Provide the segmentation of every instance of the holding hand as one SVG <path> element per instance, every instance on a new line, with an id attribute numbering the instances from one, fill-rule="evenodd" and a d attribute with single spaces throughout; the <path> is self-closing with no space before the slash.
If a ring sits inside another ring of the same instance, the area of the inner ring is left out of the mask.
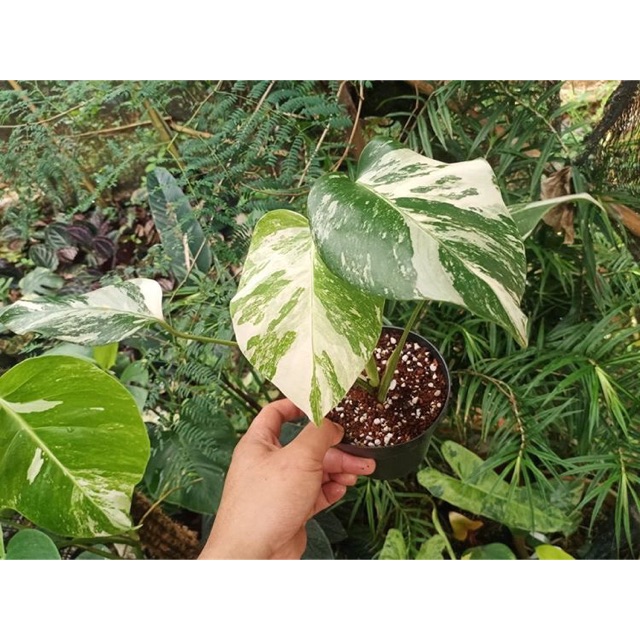
<path id="1" fill-rule="evenodd" d="M 270 403 L 260 412 L 236 447 L 225 483 L 221 502 L 210 537 L 201 555 L 200 559 L 299 559 L 307 546 L 305 523 L 320 511 L 335 503 L 345 494 L 347 486 L 354 485 L 358 475 L 371 474 L 376 466 L 373 460 L 356 457 L 333 448 L 342 439 L 343 429 L 327 419 L 318 427 L 310 422 L 292 442 L 283 447 L 279 442 L 282 424 L 303 416 L 293 403 L 286 399 Z"/>

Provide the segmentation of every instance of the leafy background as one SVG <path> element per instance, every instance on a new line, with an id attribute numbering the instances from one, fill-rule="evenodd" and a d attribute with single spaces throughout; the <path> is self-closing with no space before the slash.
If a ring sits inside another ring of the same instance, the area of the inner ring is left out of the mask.
<path id="1" fill-rule="evenodd" d="M 638 92 L 633 83 L 405 81 L 113 82 L 13 82 L 0 84 L 0 289 L 5 305 L 23 296 L 78 294 L 131 277 L 154 277 L 165 290 L 165 315 L 179 330 L 231 339 L 229 307 L 255 222 L 273 208 L 303 209 L 313 181 L 329 169 L 355 173 L 355 160 L 367 140 L 382 133 L 434 159 L 451 162 L 483 157 L 492 165 L 507 204 L 585 190 L 609 207 L 609 217 L 587 202 L 556 210 L 527 238 L 527 284 L 523 306 L 530 320 L 530 346 L 523 350 L 503 330 L 451 305 L 431 303 L 418 330 L 440 346 L 454 376 L 454 402 L 418 475 L 390 482 L 363 480 L 333 510 L 310 525 L 310 557 L 463 557 L 471 548 L 520 558 L 537 557 L 536 548 L 546 543 L 579 558 L 638 558 L 640 519 L 638 494 L 640 366 L 638 360 L 638 278 L 634 234 L 640 194 L 633 172 L 620 170 L 620 156 L 637 165 L 638 118 L 615 119 L 610 106 L 626 99 L 622 113 L 634 113 Z M 135 533 L 103 539 L 72 539 L 46 532 L 65 558 L 88 550 L 100 557 L 192 557 L 210 528 L 231 449 L 261 405 L 277 394 L 238 354 L 214 345 L 197 345 L 151 331 L 123 340 L 109 370 L 129 387 L 142 410 L 152 445 L 151 459 L 132 505 L 134 520 L 144 525 Z M 445 455 L 451 441 L 481 458 L 483 473 L 497 473 L 507 494 L 551 501 L 577 526 L 529 536 L 507 515 L 468 501 L 468 495 L 439 495 L 423 483 L 426 471 L 456 480 Z M 167 169 L 177 180 L 212 248 L 209 272 L 180 273 L 149 205 L 146 176 L 156 168 Z M 13 336 L 2 334 L 1 368 L 61 346 L 42 338 Z M 8 510 L 0 516 L 8 548 L 16 531 L 32 530 L 34 524 Z M 400 325 L 413 310 L 409 303 L 387 303 L 385 320 Z M 480 524 L 453 535 L 458 514 Z M 74 355 L 95 357 L 78 347 Z"/>

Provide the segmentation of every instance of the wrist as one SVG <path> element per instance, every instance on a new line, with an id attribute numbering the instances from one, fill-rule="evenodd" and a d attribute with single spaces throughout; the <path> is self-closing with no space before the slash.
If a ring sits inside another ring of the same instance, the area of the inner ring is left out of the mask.
<path id="1" fill-rule="evenodd" d="M 209 560 L 254 560 L 267 559 L 269 556 L 268 552 L 259 545 L 253 544 L 249 541 L 233 540 L 226 538 L 222 535 L 218 535 L 214 529 L 199 556 L 198 559 Z"/>

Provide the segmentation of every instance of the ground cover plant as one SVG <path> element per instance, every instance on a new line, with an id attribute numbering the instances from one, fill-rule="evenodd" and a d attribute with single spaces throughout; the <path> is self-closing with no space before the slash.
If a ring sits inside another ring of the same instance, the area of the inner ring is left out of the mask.
<path id="1" fill-rule="evenodd" d="M 364 110 L 392 87 L 387 84 L 258 83 L 167 86 L 55 82 L 51 87 L 11 87 L 2 93 L 9 134 L 1 172 L 13 189 L 4 224 L 7 304 L 18 297 L 44 308 L 41 296 L 55 294 L 42 325 L 35 313 L 24 316 L 34 330 L 52 325 L 52 312 L 60 313 L 54 337 L 100 336 L 101 346 L 68 347 L 46 338 L 5 339 L 22 362 L 6 374 L 3 397 L 16 415 L 42 420 L 69 403 L 34 405 L 72 366 L 88 366 L 82 380 L 126 385 L 122 404 L 145 419 L 118 416 L 113 425 L 131 424 L 136 446 L 108 474 L 114 484 L 81 492 L 90 504 L 77 504 L 85 526 L 62 530 L 56 521 L 39 521 L 31 507 L 17 509 L 52 537 L 59 548 L 114 554 L 113 541 L 126 541 L 135 554 L 155 557 L 163 552 L 144 536 L 165 511 L 182 557 L 193 553 L 213 516 L 231 449 L 258 407 L 284 389 L 259 338 L 238 330 L 238 310 L 251 281 L 252 263 L 260 264 L 260 240 L 283 228 L 307 234 L 293 252 L 316 250 L 337 271 L 344 259 L 314 226 L 314 199 L 349 197 L 367 171 L 408 145 L 428 164 L 451 167 L 484 156 L 498 184 L 511 235 L 500 250 L 521 252 L 522 274 L 510 313 L 501 304 L 488 311 L 471 296 L 466 304 L 420 291 L 420 295 L 374 290 L 361 296 L 375 310 L 376 324 L 413 325 L 441 348 L 450 366 L 454 383 L 452 409 L 419 473 L 394 481 L 364 480 L 331 512 L 313 523 L 309 554 L 351 557 L 389 557 L 390 540 L 403 540 L 403 557 L 429 556 L 425 548 L 449 549 L 448 558 L 505 553 L 498 541 L 517 557 L 536 557 L 539 544 L 566 549 L 575 557 L 629 557 L 637 531 L 637 361 L 634 350 L 637 268 L 625 245 L 625 230 L 586 197 L 579 201 L 575 225 L 564 207 L 554 228 L 537 222 L 551 208 L 522 207 L 536 198 L 542 177 L 555 198 L 587 191 L 607 204 L 586 168 L 574 165 L 595 118 L 560 100 L 560 83 L 402 84 L 369 116 Z M 15 155 L 29 148 L 24 139 L 37 133 L 50 144 L 49 162 L 63 162 L 60 148 L 94 138 L 72 130 L 88 122 L 67 117 L 60 101 L 94 94 L 109 118 L 130 109 L 149 114 L 149 120 L 106 127 L 140 135 L 134 144 L 107 144 L 85 157 L 97 165 L 134 147 L 144 160 L 136 175 L 146 193 L 130 191 L 121 206 L 105 185 L 102 195 L 113 207 L 106 211 L 83 198 L 83 180 L 72 181 L 73 190 L 48 181 L 57 201 L 26 173 L 29 155 L 20 166 Z M 334 406 L 366 366 L 378 335 L 372 330 L 339 386 L 315 382 L 311 366 L 307 398 L 293 398 L 317 418 Z M 124 312 L 112 324 L 65 322 L 64 295 L 80 291 L 94 298 L 115 293 Z M 7 468 L 36 485 L 45 450 L 33 442 L 21 463 Z M 47 114 L 30 111 L 29 123 L 16 122 L 22 103 L 34 105 L 34 96 L 45 96 L 61 116 L 53 131 Z M 247 137 L 212 139 L 213 102 Z M 349 287 L 367 290 L 365 252 L 339 274 Z M 522 295 L 522 308 L 529 319 L 528 346 L 513 320 Z M 128 498 L 135 484 L 134 520 L 146 523 L 137 533 L 128 530 Z M 169 94 L 177 100 L 176 115 L 155 128 Z M 301 133 L 298 149 L 279 132 L 286 122 Z M 33 525 L 6 513 L 2 523 L 12 531 Z M 473 522 L 462 539 L 454 536 L 461 517 Z M 135 331 L 150 320 L 156 320 L 166 332 Z M 401 143 L 376 143 L 357 146 L 381 133 Z M 430 299 L 418 315 L 405 298 Z M 236 336 L 249 360 L 225 347 Z M 38 366 L 57 373 L 46 381 L 33 373 Z M 78 411 L 58 419 L 73 431 Z M 96 396 L 94 411 L 102 415 L 110 408 Z M 260 148 L 252 146 L 259 126 L 265 131 Z M 390 277 L 388 286 L 405 286 L 408 278 Z M 234 298 L 235 308 L 235 336 L 227 304 Z M 238 289 L 239 276 L 251 234 L 252 244 Z M 346 154 L 350 147 L 361 156 L 359 168 Z M 177 141 L 180 128 L 189 130 L 187 143 Z M 381 182 L 388 190 L 399 186 L 386 176 Z M 51 446 L 63 448 L 68 430 Z M 297 264 L 286 251 L 280 262 Z M 380 232 L 369 240 L 380 250 Z M 19 480 L 6 483 L 7 497 Z M 624 206 L 634 205 L 626 189 Z M 197 120 L 206 108 L 210 119 Z"/>

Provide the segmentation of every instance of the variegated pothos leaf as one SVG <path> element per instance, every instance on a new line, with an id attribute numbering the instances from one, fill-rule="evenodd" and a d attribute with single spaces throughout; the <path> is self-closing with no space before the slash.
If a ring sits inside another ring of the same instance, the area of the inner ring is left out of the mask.
<path id="1" fill-rule="evenodd" d="M 238 291 L 231 303 L 231 311 L 236 338 L 242 351 L 251 363 L 301 409 L 317 423 L 342 399 L 364 367 L 377 342 L 382 326 L 382 300 L 357 289 L 330 272 L 323 263 L 315 250 L 306 218 L 292 211 L 276 210 L 266 214 L 256 225 Z"/>
<path id="2" fill-rule="evenodd" d="M 356 183 L 342 174 L 328 174 L 316 182 L 309 195 L 309 217 L 314 240 L 322 258 L 329 269 L 360 289 L 392 299 L 430 299 L 457 304 L 506 328 L 523 344 L 527 342 L 526 319 L 519 306 L 525 283 L 525 259 L 523 243 L 496 185 L 491 167 L 482 159 L 446 165 L 389 142 L 375 140 L 367 145 L 361 156 Z"/>
<path id="3" fill-rule="evenodd" d="M 87 537 L 110 535 L 130 528 L 129 510 L 134 486 L 141 480 L 149 455 L 149 441 L 145 427 L 134 400 L 125 388 L 112 376 L 86 361 L 67 356 L 44 356 L 25 360 L 0 377 L 0 508 L 14 509 L 38 525 L 61 535 Z"/>
<path id="4" fill-rule="evenodd" d="M 86 294 L 68 297 L 58 301 L 22 300 L 15 303 L 0 312 L 0 321 L 11 330 L 18 334 L 33 332 L 65 341 L 89 345 L 101 345 L 117 342 L 131 335 L 150 322 L 163 321 L 162 306 L 162 291 L 160 286 L 155 280 L 140 278 L 104 287 Z"/>

